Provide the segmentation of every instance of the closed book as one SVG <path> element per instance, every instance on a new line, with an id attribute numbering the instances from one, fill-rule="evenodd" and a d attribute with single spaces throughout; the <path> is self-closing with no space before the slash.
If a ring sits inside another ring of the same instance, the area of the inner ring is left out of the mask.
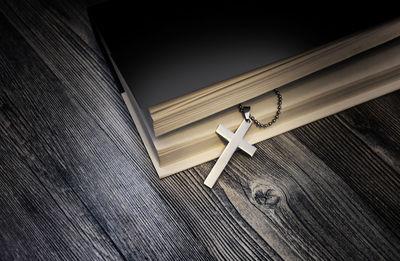
<path id="1" fill-rule="evenodd" d="M 121 84 L 121 92 L 160 177 L 169 175 L 217 157 L 225 145 L 214 132 L 220 122 L 234 131 L 243 118 L 236 108 L 238 103 L 248 103 L 260 120 L 267 120 L 274 114 L 275 104 L 271 90 L 279 87 L 285 100 L 279 122 L 267 130 L 253 127 L 247 137 L 250 143 L 257 142 L 396 89 L 392 83 L 397 80 L 397 44 L 395 39 L 400 35 L 400 22 L 392 17 L 372 16 L 357 19 L 346 13 L 339 17 L 321 13 L 311 16 L 300 13 L 267 13 L 236 6 L 217 6 L 210 8 L 203 6 L 194 10 L 180 6 L 169 12 L 162 12 L 162 8 L 148 7 L 129 7 L 118 1 L 110 1 L 91 8 L 89 13 L 100 43 L 110 64 Z M 342 78 L 332 85 L 330 75 Z M 355 73 L 367 66 L 371 68 L 363 74 Z M 378 81 L 367 88 L 365 82 L 374 80 Z M 359 98 L 372 89 L 378 91 Z"/>

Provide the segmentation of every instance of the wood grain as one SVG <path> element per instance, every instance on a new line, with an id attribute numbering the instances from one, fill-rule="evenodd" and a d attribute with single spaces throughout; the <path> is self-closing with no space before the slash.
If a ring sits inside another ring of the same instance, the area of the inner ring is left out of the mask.
<path id="1" fill-rule="evenodd" d="M 247 158 L 242 155 L 230 166 L 229 173 L 221 183 L 221 188 L 231 192 L 227 194 L 233 204 L 239 206 L 238 210 L 246 220 L 255 229 L 260 229 L 259 234 L 264 235 L 267 242 L 276 242 L 278 246 L 271 245 L 274 249 L 281 248 L 279 254 L 289 260 L 298 258 L 315 259 L 335 259 L 339 260 L 360 259 L 393 259 L 398 253 L 398 238 L 392 231 L 381 222 L 380 216 L 374 215 L 370 210 L 339 176 L 326 166 L 324 162 L 316 156 L 289 133 L 260 144 L 259 148 L 261 152 L 256 154 L 251 165 L 246 164 Z M 265 222 L 263 226 L 259 224 Z"/>
<path id="2" fill-rule="evenodd" d="M 358 193 L 365 202 L 373 207 L 373 211 L 393 229 L 398 236 L 400 227 L 391 227 L 400 222 L 400 197 L 397 192 L 400 185 L 400 176 L 395 167 L 399 157 L 398 148 L 400 140 L 398 135 L 399 125 L 395 123 L 398 119 L 398 109 L 396 105 L 399 99 L 400 92 L 396 92 L 391 95 L 379 98 L 386 103 L 373 101 L 343 112 L 335 116 L 327 118 L 294 131 L 295 136 L 300 140 L 341 177 L 352 189 Z M 385 134 L 387 125 L 391 126 Z"/>
<path id="3" fill-rule="evenodd" d="M 110 73 L 93 38 L 85 9 L 86 1 L 24 1 L 1 1 L 0 28 L 0 245 L 1 260 L 159 260 L 283 260 L 396 260 L 400 259 L 399 240 L 399 145 L 399 91 L 258 144 L 258 149 L 253 160 L 237 152 L 212 191 L 201 184 L 215 162 L 210 162 L 163 180 L 158 179 L 119 93 L 115 80 Z"/>
<path id="4" fill-rule="evenodd" d="M 18 117 L 8 117 L 17 130 L 21 128 L 16 120 L 20 118 L 28 136 L 29 146 L 25 156 L 36 155 L 29 160 L 43 162 L 43 172 L 35 172 L 39 183 L 43 184 L 59 206 L 72 216 L 78 216 L 88 210 L 96 225 L 101 227 L 103 233 L 114 246 L 114 251 L 121 251 L 124 257 L 130 259 L 158 258 L 183 259 L 187 258 L 198 259 L 206 259 L 209 255 L 185 226 L 181 219 L 169 209 L 154 189 L 141 178 L 138 172 L 143 172 L 138 166 L 127 162 L 122 154 L 98 126 L 77 103 L 63 91 L 61 83 L 15 31 L 5 24 L 2 29 L 2 35 L 8 39 L 0 51 L 2 75 L 2 81 L 6 87 L 2 90 L 3 107 L 15 108 L 18 112 Z M 84 209 L 76 205 L 70 193 L 84 203 Z M 78 247 L 83 243 L 78 236 L 73 236 Z M 84 234 L 89 227 L 82 224 L 79 231 Z M 57 232 L 57 228 L 53 233 L 48 231 L 50 239 Z M 131 179 L 132 175 L 137 175 L 136 179 Z M 1 165 L 8 163 L 5 159 Z M 76 259 L 87 259 L 83 256 Z M 35 239 L 28 237 L 26 241 Z M 31 184 L 33 190 L 37 187 Z"/>

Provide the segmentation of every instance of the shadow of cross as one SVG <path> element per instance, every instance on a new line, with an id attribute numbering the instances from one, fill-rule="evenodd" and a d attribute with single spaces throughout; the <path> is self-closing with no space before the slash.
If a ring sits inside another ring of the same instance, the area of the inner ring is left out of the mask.
<path id="1" fill-rule="evenodd" d="M 229 141 L 229 142 L 204 182 L 204 184 L 210 188 L 212 188 L 215 183 L 235 151 L 239 148 L 243 151 L 247 153 L 248 155 L 253 156 L 257 148 L 250 144 L 243 139 L 245 135 L 250 127 L 252 123 L 251 121 L 248 122 L 244 119 L 235 133 L 233 133 L 228 129 L 221 125 L 220 124 L 215 132 L 225 139 Z"/>

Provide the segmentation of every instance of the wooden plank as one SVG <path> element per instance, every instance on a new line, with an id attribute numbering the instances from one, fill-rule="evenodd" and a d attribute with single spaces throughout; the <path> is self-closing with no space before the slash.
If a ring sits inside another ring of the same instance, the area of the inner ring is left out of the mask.
<path id="1" fill-rule="evenodd" d="M 11 79 L 10 75 L 22 72 L 13 66 L 25 67 L 24 60 L 12 60 L 4 56 L 4 50 L 10 54 L 22 50 L 13 46 L 18 46 L 21 42 L 2 15 L 0 13 L 0 29 L 2 36 L 0 55 L 0 83 L 2 87 L 0 97 L 0 207 L 0 251 L 2 260 L 28 260 L 42 258 L 57 260 L 123 260 L 118 250 L 93 217 L 90 211 L 61 176 L 69 174 L 65 171 L 65 166 L 55 160 L 58 155 L 54 155 L 48 142 L 38 143 L 36 139 L 40 128 L 32 130 L 31 121 L 36 119 L 20 112 L 32 108 L 22 104 L 16 105 L 7 96 L 7 90 L 20 89 L 13 94 L 18 96 L 18 91 L 23 91 L 26 85 L 33 83 L 19 81 L 18 77 Z M 32 150 L 32 143 L 36 144 L 42 150 Z M 39 177 L 46 177 L 47 181 L 43 183 Z M 31 100 L 41 97 L 26 97 Z M 44 153 L 53 154 L 45 157 Z M 23 97 L 12 97 L 18 99 Z"/>
<path id="2" fill-rule="evenodd" d="M 2 88 L 1 96 L 2 108 L 11 108 L 5 118 L 7 125 L 15 126 L 14 130 L 3 130 L 12 133 L 22 131 L 26 137 L 10 139 L 5 144 L 25 152 L 12 156 L 38 165 L 31 172 L 36 175 L 36 182 L 45 187 L 41 189 L 49 193 L 50 201 L 42 196 L 29 198 L 24 201 L 34 206 L 42 206 L 44 214 L 40 221 L 46 224 L 53 211 L 46 209 L 46 205 L 66 213 L 64 219 L 71 219 L 70 224 L 59 224 L 47 233 L 48 246 L 40 241 L 30 230 L 24 231 L 25 226 L 7 226 L 19 213 L 18 204 L 15 210 L 9 210 L 10 205 L 5 204 L 5 210 L 13 212 L 3 218 L 2 233 L 13 235 L 24 234 L 27 238 L 21 237 L 21 245 L 15 245 L 16 250 L 9 246 L 3 250 L 8 255 L 13 256 L 15 252 L 29 253 L 32 258 L 43 259 L 56 257 L 58 244 L 61 256 L 65 251 L 70 253 L 64 259 L 96 259 L 90 256 L 103 236 L 107 239 L 113 252 L 105 247 L 101 250 L 112 257 L 120 251 L 124 259 L 210 259 L 208 253 L 183 222 L 143 178 L 146 169 L 140 167 L 140 158 L 135 164 L 126 160 L 120 151 L 93 119 L 68 94 L 61 83 L 25 41 L 2 17 L 1 26 L 2 37 L 0 55 L 0 64 Z M 77 230 L 81 235 L 70 236 L 63 230 Z M 13 199 L 22 201 L 24 193 L 13 195 Z M 19 236 L 8 238 L 8 243 L 18 242 Z M 90 235 L 93 227 L 97 228 L 99 235 Z M 60 214 L 51 218 L 57 220 L 63 218 Z M 22 175 L 13 177 L 17 180 L 24 179 Z M 24 183 L 23 188 L 28 189 L 31 185 Z M 9 170 L 14 167 L 14 163 L 10 162 Z M 65 243 L 60 239 L 68 237 Z M 88 241 L 79 240 L 82 236 Z M 37 250 L 36 243 L 42 248 Z M 89 215 L 87 219 L 80 215 Z M 33 183 L 32 189 L 38 187 Z M 25 245 L 28 240 L 31 244 Z"/>
<path id="3" fill-rule="evenodd" d="M 320 158 L 358 194 L 372 209 L 386 225 L 398 234 L 400 233 L 400 210 L 399 205 L 400 197 L 398 193 L 400 186 L 400 179 L 398 167 L 400 141 L 399 136 L 400 125 L 396 123 L 400 114 L 397 106 L 400 92 L 396 92 L 392 95 L 388 95 L 340 113 L 334 117 L 329 117 L 295 130 L 291 132 L 316 155 Z"/>
<path id="4" fill-rule="evenodd" d="M 339 114 L 337 118 L 343 123 L 360 139 L 394 169 L 400 174 L 400 90 L 390 95 L 386 95 L 380 98 L 345 111 Z"/>
<path id="5" fill-rule="evenodd" d="M 67 31 L 71 34 L 77 35 L 82 41 L 82 45 L 86 45 L 88 47 L 97 46 L 96 40 L 92 30 L 90 22 L 85 17 L 87 12 L 86 7 L 89 5 L 95 4 L 102 1 L 100 0 L 64 1 L 60 0 L 46 1 L 37 0 L 30 3 L 30 5 L 34 6 L 41 2 L 46 5 L 46 9 L 42 9 L 42 13 L 40 15 L 42 18 L 49 17 L 56 20 L 65 25 L 61 30 Z M 91 49 L 99 54 L 100 54 L 99 50 L 96 48 Z"/>
<path id="6" fill-rule="evenodd" d="M 247 156 L 236 154 L 225 172 L 220 178 L 220 182 L 214 188 L 218 198 L 222 194 L 221 201 L 228 199 L 245 223 L 252 227 L 282 258 L 290 260 L 297 259 L 334 260 L 395 260 L 399 258 L 399 239 L 394 231 L 383 223 L 380 216 L 373 212 L 369 206 L 345 182 L 311 151 L 290 134 L 284 134 L 259 144 L 259 148 L 250 164 Z M 210 167 L 205 164 L 195 168 L 200 173 L 206 172 Z"/>
<path id="7" fill-rule="evenodd" d="M 113 141 L 127 155 L 133 155 L 132 147 L 144 152 L 139 136 L 134 135 L 135 127 L 131 124 L 131 119 L 122 100 L 115 82 L 104 60 L 93 51 L 97 47 L 85 45 L 79 35 L 71 32 L 68 28 L 67 20 L 54 19 L 53 15 L 58 15 L 57 11 L 53 10 L 54 14 L 43 18 L 40 14 L 45 13 L 46 8 L 50 8 L 47 2 L 41 3 L 35 2 L 29 5 L 30 1 L 9 1 L 1 10 L 5 15 L 37 53 L 55 75 L 63 84 L 64 91 L 86 110 Z M 155 176 L 148 175 L 154 180 L 159 179 Z M 87 16 L 81 18 L 88 20 Z M 73 5 L 76 1 L 70 1 Z M 139 144 L 139 148 L 135 147 Z"/>
<path id="8" fill-rule="evenodd" d="M 66 185 L 63 179 L 55 178 L 52 173 L 62 172 L 63 168 L 58 164 L 54 164 L 50 158 L 44 158 L 28 148 L 30 140 L 36 138 L 25 126 L 24 119 L 18 120 L 19 115 L 16 108 L 12 109 L 4 100 L 5 96 L 1 94 L 0 101 L 1 107 L 0 118 L 0 207 L 1 211 L 0 218 L 0 251 L 2 260 L 25 260 L 40 259 L 63 260 L 124 260 L 113 243 L 94 219 L 89 210 L 73 192 L 72 188 Z M 48 189 L 50 187 L 43 184 L 37 176 L 48 176 L 50 181 L 55 183 L 51 194 Z M 59 200 L 65 202 L 61 206 L 57 203 Z M 63 193 L 54 193 L 57 191 L 63 191 Z M 66 205 L 70 206 L 66 210 Z"/>
<path id="9" fill-rule="evenodd" d="M 161 181 L 163 189 L 163 194 L 166 195 L 166 199 L 180 215 L 184 218 L 185 222 L 189 224 L 191 230 L 206 246 L 209 252 L 215 257 L 220 260 L 282 260 L 281 256 L 270 246 L 270 242 L 266 242 L 263 238 L 236 210 L 237 206 L 228 199 L 224 191 L 216 189 L 211 190 L 202 184 L 207 174 L 211 169 L 213 163 L 207 163 L 202 165 L 205 169 L 200 169 L 201 173 L 196 169 L 191 169 L 184 172 Z"/>

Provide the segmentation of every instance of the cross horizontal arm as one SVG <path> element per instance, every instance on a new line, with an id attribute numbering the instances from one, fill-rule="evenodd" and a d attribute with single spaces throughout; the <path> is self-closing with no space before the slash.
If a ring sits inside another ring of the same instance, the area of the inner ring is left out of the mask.
<path id="1" fill-rule="evenodd" d="M 247 154 L 252 157 L 254 154 L 257 148 L 246 141 L 244 139 L 239 145 L 238 147 Z M 229 142 L 230 142 L 234 134 L 234 133 L 222 125 L 220 124 L 217 129 L 216 132 L 225 139 Z"/>
<path id="2" fill-rule="evenodd" d="M 256 149 L 257 148 L 246 141 L 244 140 L 240 143 L 239 148 L 250 156 L 252 157 L 254 154 L 256 150 Z"/>

